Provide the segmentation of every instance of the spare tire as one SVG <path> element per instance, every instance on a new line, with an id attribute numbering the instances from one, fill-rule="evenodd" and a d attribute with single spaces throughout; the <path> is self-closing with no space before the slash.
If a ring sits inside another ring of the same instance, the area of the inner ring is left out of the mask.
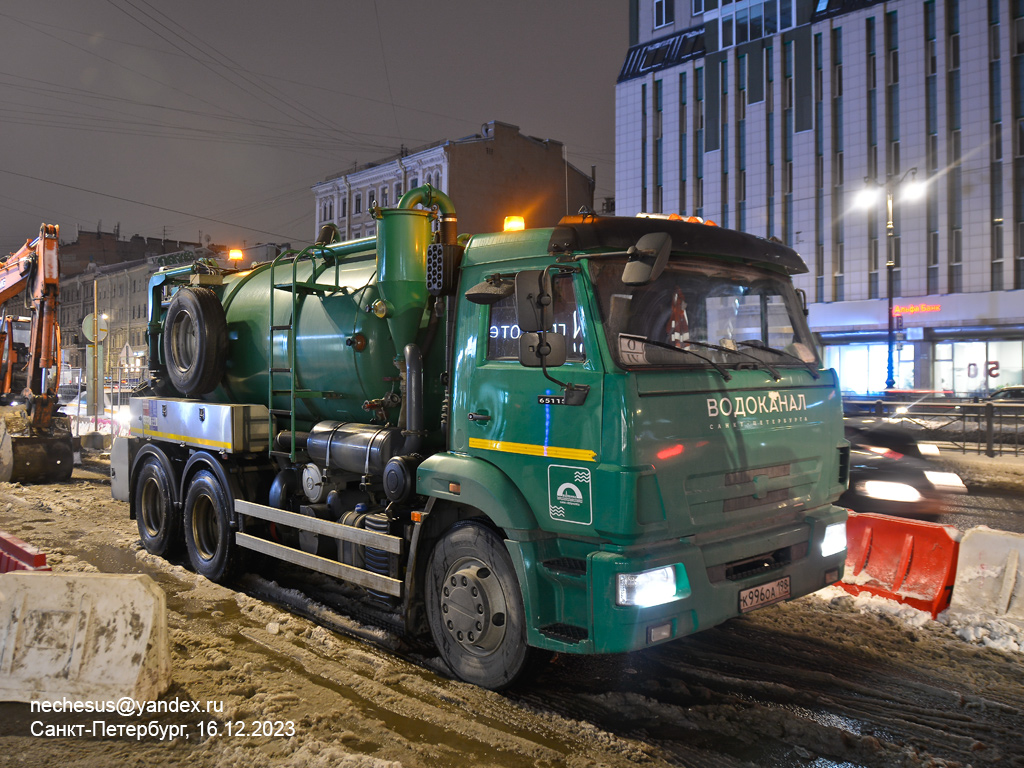
<path id="1" fill-rule="evenodd" d="M 207 287 L 181 287 L 171 300 L 163 325 L 163 346 L 168 375 L 173 386 L 187 397 L 201 396 L 215 389 L 224 376 L 227 347 L 227 333 L 224 309 L 216 294 Z"/>

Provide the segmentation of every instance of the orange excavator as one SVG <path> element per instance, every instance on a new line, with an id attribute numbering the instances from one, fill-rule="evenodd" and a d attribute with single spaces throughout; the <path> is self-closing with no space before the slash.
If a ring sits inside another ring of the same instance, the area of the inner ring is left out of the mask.
<path id="1" fill-rule="evenodd" d="M 59 481 L 70 478 L 73 468 L 73 447 L 67 418 L 57 413 L 57 373 L 60 369 L 60 333 L 57 315 L 59 289 L 58 226 L 42 224 L 38 238 L 29 241 L 16 252 L 0 260 L 0 305 L 23 293 L 30 316 L 27 340 L 20 341 L 16 332 L 22 321 L 0 309 L 0 482 L 36 482 Z"/>

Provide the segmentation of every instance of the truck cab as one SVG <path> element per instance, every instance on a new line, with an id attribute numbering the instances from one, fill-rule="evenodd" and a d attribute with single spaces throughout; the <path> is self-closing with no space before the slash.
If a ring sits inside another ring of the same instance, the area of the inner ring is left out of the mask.
<path id="1" fill-rule="evenodd" d="M 806 321 L 804 306 L 789 277 L 804 266 L 792 251 L 764 240 L 695 223 L 648 219 L 598 219 L 575 217 L 554 229 L 473 237 L 463 259 L 458 313 L 452 425 L 448 452 L 426 459 L 418 474 L 421 493 L 475 505 L 500 527 L 523 589 L 529 644 L 560 652 L 607 653 L 631 651 L 703 629 L 750 610 L 814 591 L 840 578 L 845 556 L 845 511 L 832 505 L 845 488 L 848 456 L 834 371 L 822 370 Z M 565 351 L 563 364 L 543 369 L 522 365 L 520 349 L 527 334 L 518 323 L 514 292 L 489 303 L 474 304 L 470 287 L 515 282 L 519 273 L 541 270 L 550 276 L 551 335 Z M 635 286 L 622 282 L 632 247 L 649 233 L 667 233 L 672 243 L 661 273 Z"/>

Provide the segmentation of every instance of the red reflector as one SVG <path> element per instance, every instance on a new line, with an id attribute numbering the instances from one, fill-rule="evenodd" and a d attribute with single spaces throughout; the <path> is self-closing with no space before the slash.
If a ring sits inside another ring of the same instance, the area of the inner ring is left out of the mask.
<path id="1" fill-rule="evenodd" d="M 657 458 L 663 460 L 671 458 L 680 455 L 684 452 L 684 447 L 681 443 L 664 449 L 656 454 Z"/>

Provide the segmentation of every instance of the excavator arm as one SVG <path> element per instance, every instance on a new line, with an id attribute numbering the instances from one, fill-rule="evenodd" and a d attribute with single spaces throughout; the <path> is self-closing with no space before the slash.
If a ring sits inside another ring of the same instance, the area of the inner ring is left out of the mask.
<path id="1" fill-rule="evenodd" d="M 19 384 L 25 382 L 20 394 L 29 402 L 27 421 L 23 405 L 20 416 L 15 406 L 0 406 L 0 480 L 64 480 L 71 476 L 73 452 L 70 433 L 64 420 L 56 418 L 58 382 L 49 380 L 50 369 L 60 369 L 60 342 L 57 310 L 59 293 L 58 226 L 43 224 L 38 237 L 0 261 L 0 306 L 22 293 L 30 310 L 31 322 L 24 379 L 18 375 Z M 0 316 L 6 350 L 6 366 L 0 374 L 1 394 L 11 394 L 13 368 L 18 364 L 13 345 L 14 319 Z"/>
<path id="2" fill-rule="evenodd" d="M 31 398 L 46 397 L 49 390 L 55 390 L 55 385 L 45 379 L 47 371 L 56 365 L 59 371 L 59 357 L 57 309 L 59 291 L 58 226 L 42 224 L 38 238 L 29 241 L 16 252 L 0 262 L 0 305 L 24 292 L 31 307 L 31 325 L 26 389 L 22 394 Z M 9 377 L 5 375 L 3 380 L 8 381 Z M 48 410 L 52 413 L 52 405 Z"/>

